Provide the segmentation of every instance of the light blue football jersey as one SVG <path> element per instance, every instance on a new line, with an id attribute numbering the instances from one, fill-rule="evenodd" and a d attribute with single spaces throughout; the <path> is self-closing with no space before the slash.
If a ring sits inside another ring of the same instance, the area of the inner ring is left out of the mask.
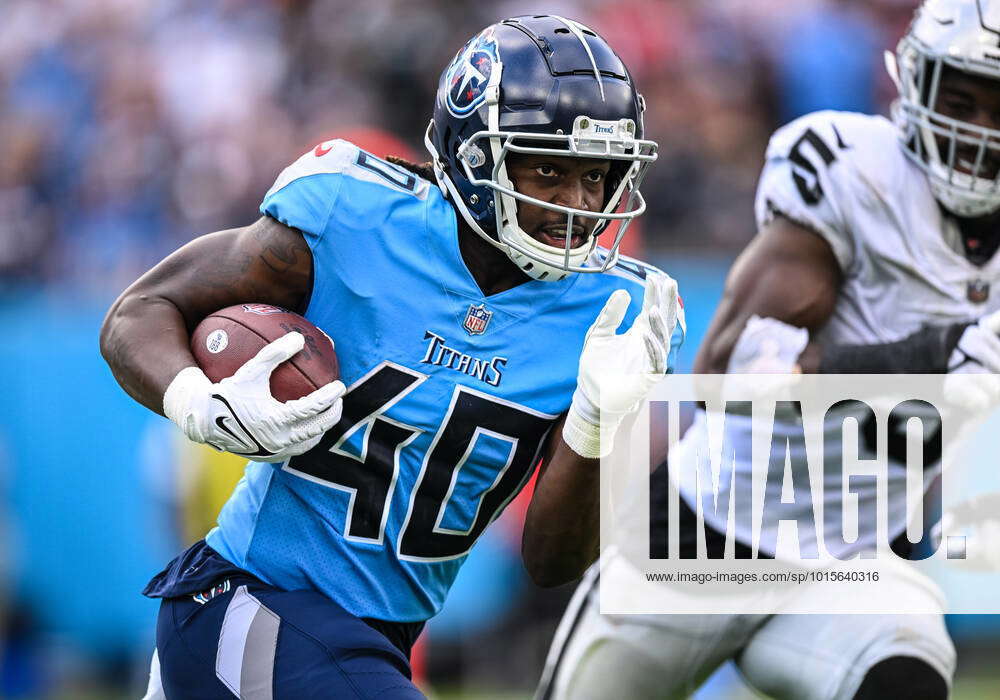
<path id="1" fill-rule="evenodd" d="M 628 260 L 607 274 L 574 274 L 559 282 L 532 281 L 485 298 L 459 255 L 456 212 L 437 186 L 342 141 L 331 141 L 306 154 L 283 172 L 262 203 L 261 212 L 303 233 L 313 253 L 314 283 L 306 317 L 333 338 L 343 380 L 348 387 L 342 419 L 313 450 L 284 464 L 251 463 L 207 538 L 208 544 L 230 561 L 280 589 L 318 589 L 357 616 L 394 621 L 422 621 L 439 612 L 449 588 L 474 541 L 529 480 L 549 429 L 570 404 L 585 334 L 613 290 L 626 288 L 633 298 L 622 328 L 627 328 L 641 308 L 644 276 L 658 271 Z M 670 365 L 683 338 L 683 320 L 674 334 Z"/>

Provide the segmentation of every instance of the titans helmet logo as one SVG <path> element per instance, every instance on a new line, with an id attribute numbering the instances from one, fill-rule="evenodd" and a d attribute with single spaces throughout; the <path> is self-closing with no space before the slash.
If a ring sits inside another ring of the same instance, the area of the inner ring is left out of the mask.
<path id="1" fill-rule="evenodd" d="M 447 109 L 456 117 L 464 117 L 471 113 L 485 101 L 485 91 L 494 70 L 500 70 L 497 45 L 492 28 L 488 28 L 468 42 L 449 67 L 446 76 L 448 84 Z"/>

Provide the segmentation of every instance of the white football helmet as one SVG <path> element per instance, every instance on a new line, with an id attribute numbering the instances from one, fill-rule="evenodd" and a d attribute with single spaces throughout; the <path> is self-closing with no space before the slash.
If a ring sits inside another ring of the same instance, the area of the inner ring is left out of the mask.
<path id="1" fill-rule="evenodd" d="M 900 42 L 895 56 L 886 51 L 886 66 L 901 95 L 893 106 L 893 117 L 900 129 L 904 148 L 911 160 L 927 173 L 934 196 L 947 210 L 960 217 L 982 217 L 1000 209 L 1000 173 L 996 165 L 1000 157 L 1000 131 L 947 117 L 936 110 L 941 78 L 945 67 L 1000 81 L 1000 0 L 926 0 L 917 13 L 907 33 Z M 965 145 L 976 149 L 973 157 L 963 157 L 959 152 Z"/>

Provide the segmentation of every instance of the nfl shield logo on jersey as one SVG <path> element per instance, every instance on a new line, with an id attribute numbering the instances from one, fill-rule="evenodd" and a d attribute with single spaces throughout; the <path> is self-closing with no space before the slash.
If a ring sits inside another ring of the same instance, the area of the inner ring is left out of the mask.
<path id="1" fill-rule="evenodd" d="M 471 335 L 478 335 L 484 333 L 493 314 L 493 312 L 485 308 L 485 304 L 470 305 L 463 323 L 463 328 Z"/>
<path id="2" fill-rule="evenodd" d="M 990 285 L 987 281 L 980 279 L 968 282 L 967 289 L 967 296 L 968 300 L 974 303 L 984 303 L 989 297 L 990 289 Z"/>

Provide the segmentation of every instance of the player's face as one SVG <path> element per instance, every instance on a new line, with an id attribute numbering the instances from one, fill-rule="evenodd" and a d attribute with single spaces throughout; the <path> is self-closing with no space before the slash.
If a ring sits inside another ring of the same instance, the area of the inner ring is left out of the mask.
<path id="1" fill-rule="evenodd" d="M 937 101 L 933 108 L 942 115 L 988 129 L 1000 130 L 1000 82 L 989 78 L 977 76 L 947 67 L 942 73 Z M 958 142 L 956 146 L 955 161 L 956 170 L 972 175 L 979 150 L 978 145 Z M 992 179 L 1000 173 L 1000 154 L 991 149 L 987 149 L 977 176 Z M 939 135 L 937 144 L 943 160 L 948 161 L 949 153 L 948 138 Z"/>
<path id="2" fill-rule="evenodd" d="M 592 159 L 518 154 L 510 154 L 506 161 L 509 176 L 518 192 L 547 202 L 590 211 L 598 211 L 604 206 L 605 184 L 611 162 Z M 566 214 L 519 201 L 517 212 L 518 223 L 523 231 L 540 242 L 564 249 L 567 219 Z M 573 223 L 571 247 L 575 248 L 587 242 L 597 223 L 597 218 L 576 218 Z"/>

